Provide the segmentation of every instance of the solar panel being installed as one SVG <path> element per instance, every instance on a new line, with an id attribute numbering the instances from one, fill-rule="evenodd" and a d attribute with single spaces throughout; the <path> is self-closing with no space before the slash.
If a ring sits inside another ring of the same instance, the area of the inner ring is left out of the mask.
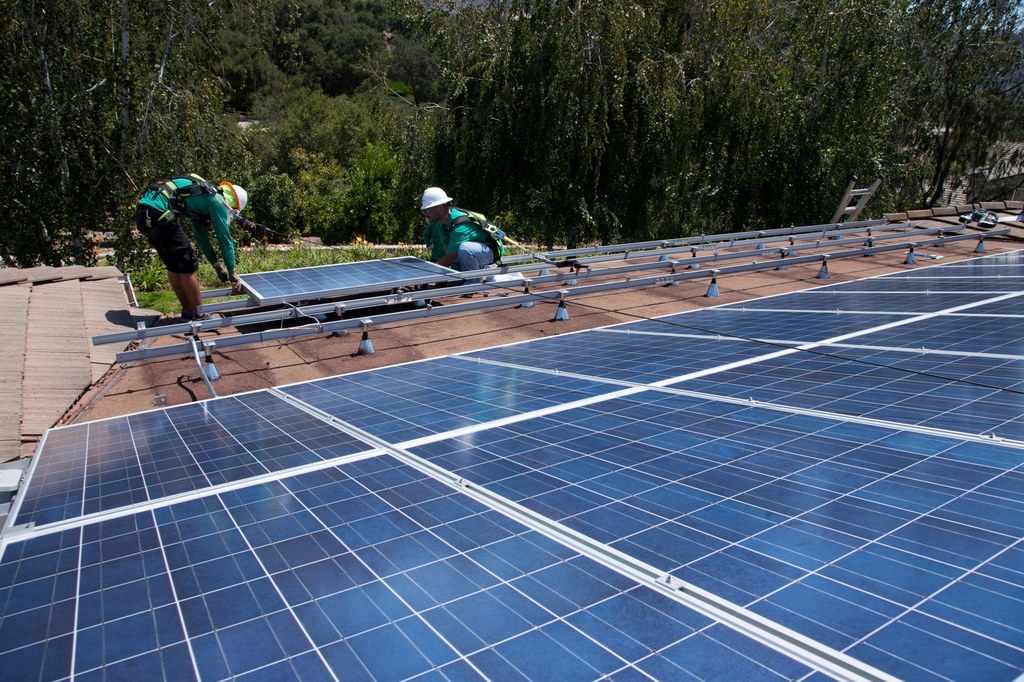
<path id="1" fill-rule="evenodd" d="M 454 270 L 415 257 L 398 257 L 364 261 L 239 275 L 243 290 L 259 305 L 267 305 L 289 301 L 299 301 L 358 294 L 379 291 L 384 288 L 444 280 L 450 278 Z"/>
<path id="2" fill-rule="evenodd" d="M 0 539 L 0 668 L 46 679 L 105 677 L 362 679 L 461 678 L 520 679 L 812 679 L 817 671 L 836 679 L 1015 680 L 1024 669 L 1024 498 L 1024 422 L 1019 325 L 1024 296 L 1002 284 L 1024 276 L 1024 259 L 1012 254 L 809 291 L 339 377 L 48 431 Z"/>

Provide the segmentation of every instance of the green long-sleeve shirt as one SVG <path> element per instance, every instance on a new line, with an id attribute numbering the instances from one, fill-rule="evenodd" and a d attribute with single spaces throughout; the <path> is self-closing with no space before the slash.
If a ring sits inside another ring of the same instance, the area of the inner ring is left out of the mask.
<path id="1" fill-rule="evenodd" d="M 430 248 L 431 252 L 429 260 L 435 262 L 444 256 L 447 248 L 449 233 L 446 224 L 428 221 L 425 225 L 422 232 L 422 239 L 425 245 Z"/>

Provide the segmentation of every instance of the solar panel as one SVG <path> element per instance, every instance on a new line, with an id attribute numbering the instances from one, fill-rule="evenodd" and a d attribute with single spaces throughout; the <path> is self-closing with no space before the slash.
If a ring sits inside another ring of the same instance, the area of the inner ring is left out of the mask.
<path id="1" fill-rule="evenodd" d="M 786 295 L 742 302 L 743 308 L 750 310 L 843 312 L 873 312 L 886 314 L 905 313 L 921 313 L 943 311 L 969 302 L 984 303 L 992 299 L 991 293 L 963 292 L 942 293 L 918 290 L 919 284 L 905 286 L 902 290 L 882 292 L 847 291 L 836 289 L 813 289 Z"/>
<path id="2" fill-rule="evenodd" d="M 32 464 L 32 483 L 21 497 L 13 525 L 44 525 L 203 490 L 371 450 L 367 444 L 345 434 L 270 392 L 263 391 L 49 430 L 43 440 L 42 453 Z"/>
<path id="3" fill-rule="evenodd" d="M 372 260 L 239 275 L 239 279 L 243 290 L 260 305 L 360 294 L 429 281 L 437 281 L 445 279 L 456 271 L 412 256 Z"/>
<path id="4" fill-rule="evenodd" d="M 7 614 L 0 629 L 6 649 L 0 661 L 21 672 L 42 668 L 52 677 L 160 675 L 169 679 L 234 677 L 248 675 L 309 679 L 334 676 L 349 679 L 405 679 L 421 675 L 535 679 L 550 673 L 569 680 L 653 669 L 682 675 L 707 653 L 714 651 L 718 670 L 745 670 L 782 679 L 809 672 L 807 668 L 729 633 L 665 595 L 644 587 L 388 458 L 377 458 L 92 524 L 82 529 L 27 541 L 2 566 Z M 47 570 L 50 578 L 21 579 L 31 563 L 34 577 Z M 41 599 L 39 580 L 54 588 Z M 68 667 L 73 639 L 74 669 Z"/>
<path id="5" fill-rule="evenodd" d="M 888 277 L 831 285 L 817 289 L 819 293 L 826 294 L 832 291 L 848 292 L 853 291 L 861 292 L 868 291 L 875 293 L 892 292 L 927 293 L 961 292 L 971 294 L 982 292 L 990 293 L 1001 292 L 1018 292 L 1024 279 L 1017 277 L 1006 277 L 993 275 L 988 277 L 964 276 L 938 277 Z M 922 280 L 926 280 L 927 288 L 922 291 Z"/>
<path id="6" fill-rule="evenodd" d="M 1019 310 L 1024 294 L 986 285 L 985 271 L 1024 276 L 1024 258 L 997 257 L 920 269 L 893 288 L 881 278 L 821 289 L 363 372 L 48 431 L 0 538 L 0 668 L 46 679 L 105 677 L 363 679 L 814 679 L 1017 679 L 1024 670 L 1024 547 L 1024 457 Z M 953 265 L 958 287 L 936 295 L 930 287 Z M 802 304 L 823 299 L 843 307 L 815 309 Z"/>

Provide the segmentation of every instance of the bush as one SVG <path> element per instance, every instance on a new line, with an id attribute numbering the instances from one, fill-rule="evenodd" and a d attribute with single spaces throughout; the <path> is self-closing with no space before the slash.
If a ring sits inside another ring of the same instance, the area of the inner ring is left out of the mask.
<path id="1" fill-rule="evenodd" d="M 246 213 L 250 218 L 272 230 L 267 240 L 273 243 L 283 243 L 293 241 L 300 235 L 300 210 L 296 196 L 296 186 L 290 176 L 278 172 L 274 167 L 270 172 L 254 179 L 249 190 L 250 201 Z"/>
<path id="2" fill-rule="evenodd" d="M 346 242 L 348 235 L 342 235 L 338 227 L 343 222 L 344 202 L 344 174 L 341 166 L 337 161 L 326 158 L 319 154 L 295 150 L 293 154 L 295 165 L 300 168 L 295 193 L 302 234 L 320 236 L 326 244 L 338 244 Z"/>
<path id="3" fill-rule="evenodd" d="M 399 222 L 394 210 L 398 162 L 394 155 L 384 147 L 367 144 L 353 156 L 345 173 L 344 191 L 341 204 L 342 209 L 341 220 L 325 238 L 330 243 L 341 243 L 350 241 L 357 237 L 372 243 L 392 243 L 400 237 L 398 228 Z"/>
<path id="4" fill-rule="evenodd" d="M 165 266 L 155 254 L 149 254 L 148 258 L 144 257 L 127 269 L 134 289 L 141 291 L 157 291 L 169 289 L 169 283 Z"/>

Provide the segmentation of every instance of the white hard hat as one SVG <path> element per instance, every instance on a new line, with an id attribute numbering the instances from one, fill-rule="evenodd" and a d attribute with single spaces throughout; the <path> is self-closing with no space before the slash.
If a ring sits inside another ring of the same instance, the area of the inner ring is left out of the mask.
<path id="1" fill-rule="evenodd" d="M 449 203 L 454 201 L 452 198 L 448 197 L 444 190 L 438 187 L 428 187 L 423 194 L 421 204 L 421 210 L 425 210 L 436 206 Z"/>
<path id="2" fill-rule="evenodd" d="M 239 204 L 238 209 L 241 212 L 246 207 L 247 203 L 247 191 L 243 188 L 237 185 L 234 186 L 237 199 Z"/>
<path id="3" fill-rule="evenodd" d="M 247 192 L 241 187 L 225 180 L 220 183 L 219 188 L 224 196 L 227 203 L 234 209 L 240 212 L 244 209 L 247 203 Z"/>

